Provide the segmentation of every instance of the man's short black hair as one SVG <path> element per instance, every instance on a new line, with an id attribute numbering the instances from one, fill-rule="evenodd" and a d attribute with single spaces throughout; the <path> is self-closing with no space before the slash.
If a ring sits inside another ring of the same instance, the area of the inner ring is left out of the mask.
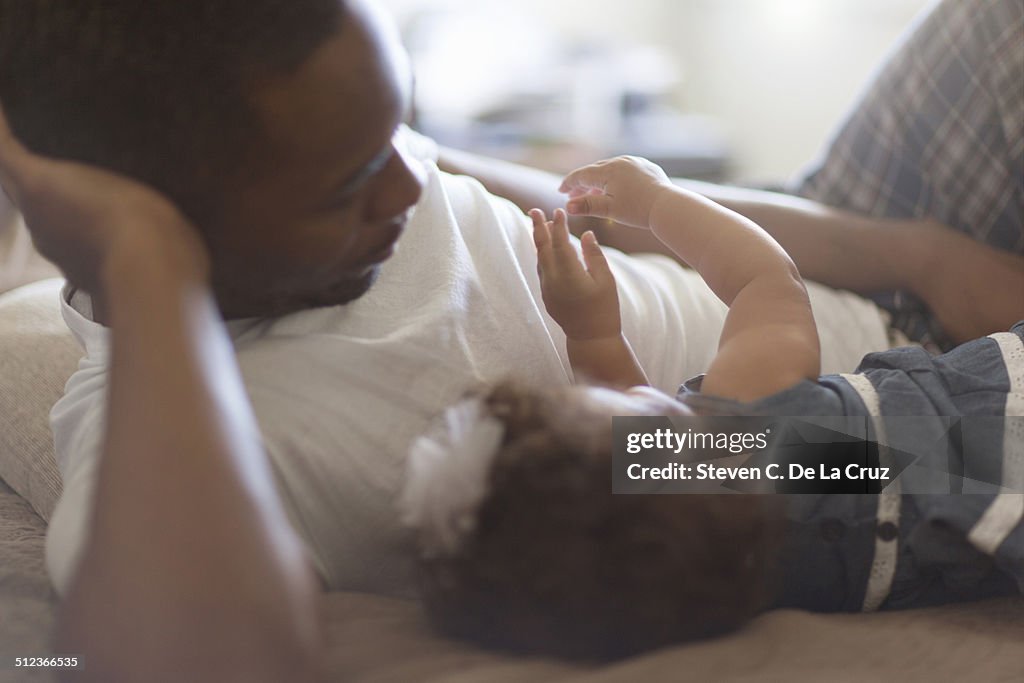
<path id="1" fill-rule="evenodd" d="M 253 88 L 266 79 L 291 73 L 340 29 L 344 3 L 333 0 L 0 0 L 0 97 L 14 132 L 33 150 L 46 155 L 92 163 L 141 179 L 167 194 L 199 225 L 216 215 L 220 192 L 261 159 L 255 157 L 262 132 L 250 99 Z"/>

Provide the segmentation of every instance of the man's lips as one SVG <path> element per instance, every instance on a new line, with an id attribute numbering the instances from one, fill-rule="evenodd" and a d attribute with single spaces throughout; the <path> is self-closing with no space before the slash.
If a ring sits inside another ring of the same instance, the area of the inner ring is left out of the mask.
<path id="1" fill-rule="evenodd" d="M 385 227 L 384 231 L 388 234 L 388 238 L 382 242 L 380 247 L 374 251 L 368 256 L 367 261 L 372 264 L 379 264 L 389 259 L 395 253 L 397 246 L 399 240 L 404 231 L 406 220 L 403 218 L 402 220 L 393 222 Z"/>

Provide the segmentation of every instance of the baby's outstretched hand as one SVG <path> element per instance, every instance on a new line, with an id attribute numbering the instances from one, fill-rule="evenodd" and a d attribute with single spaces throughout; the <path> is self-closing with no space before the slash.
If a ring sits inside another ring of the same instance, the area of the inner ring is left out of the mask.
<path id="1" fill-rule="evenodd" d="M 543 300 L 548 312 L 562 328 L 569 339 L 580 340 L 600 339 L 618 336 L 622 331 L 615 279 L 593 232 L 586 232 L 581 239 L 583 256 L 586 266 L 582 264 L 570 242 L 566 213 L 560 209 L 555 211 L 554 220 L 548 222 L 542 210 L 534 209 L 528 212 L 533 222 Z"/>
<path id="2" fill-rule="evenodd" d="M 629 156 L 620 156 L 583 167 L 568 174 L 559 189 L 570 196 L 567 206 L 568 212 L 573 215 L 586 215 L 611 219 L 623 224 L 641 228 L 649 228 L 651 211 L 658 196 L 667 188 L 673 187 L 670 179 L 660 167 L 645 159 Z"/>

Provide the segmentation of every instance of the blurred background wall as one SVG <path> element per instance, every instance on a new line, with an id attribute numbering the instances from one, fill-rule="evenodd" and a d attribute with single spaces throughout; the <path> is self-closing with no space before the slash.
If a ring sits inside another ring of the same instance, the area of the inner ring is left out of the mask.
<path id="1" fill-rule="evenodd" d="M 562 171 L 597 156 L 627 152 L 651 155 L 678 173 L 747 182 L 782 182 L 811 160 L 892 44 L 930 0 L 517 0 L 380 0 L 396 17 L 415 62 L 419 124 L 442 141 Z"/>

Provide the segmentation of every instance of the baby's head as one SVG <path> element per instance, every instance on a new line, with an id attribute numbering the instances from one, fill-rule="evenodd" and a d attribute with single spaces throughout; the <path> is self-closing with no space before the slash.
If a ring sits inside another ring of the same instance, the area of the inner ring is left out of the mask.
<path id="1" fill-rule="evenodd" d="M 407 521 L 416 529 L 420 546 L 420 590 L 431 619 L 447 634 L 521 652 L 591 659 L 617 658 L 675 642 L 711 636 L 733 630 L 763 609 L 770 597 L 783 513 L 777 501 L 765 496 L 725 495 L 611 495 L 611 415 L 605 402 L 592 400 L 586 387 L 531 391 L 509 383 L 448 410 L 444 426 L 414 445 L 403 503 Z"/>

